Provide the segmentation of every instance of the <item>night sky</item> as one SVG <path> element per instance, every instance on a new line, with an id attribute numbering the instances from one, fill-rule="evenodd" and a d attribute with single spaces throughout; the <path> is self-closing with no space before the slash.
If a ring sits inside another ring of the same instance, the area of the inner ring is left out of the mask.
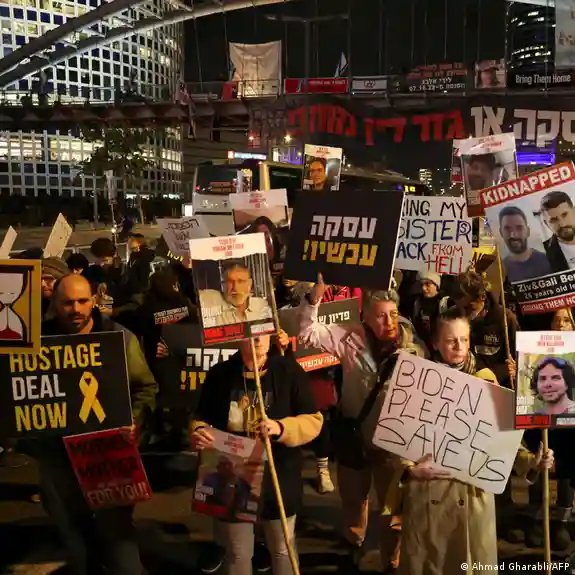
<path id="1" fill-rule="evenodd" d="M 288 3 L 234 12 L 225 16 L 221 14 L 186 23 L 185 80 L 191 82 L 200 80 L 200 73 L 203 81 L 226 80 L 228 75 L 226 35 L 227 28 L 227 42 L 260 43 L 278 40 L 283 40 L 284 77 L 304 77 L 304 30 L 301 24 L 286 24 L 267 20 L 264 14 L 283 14 L 310 16 L 347 13 L 351 5 L 351 26 L 345 21 L 336 21 L 315 25 L 311 43 L 311 77 L 333 76 L 341 53 L 348 53 L 348 43 L 351 43 L 351 74 L 357 76 L 404 72 L 416 65 L 444 62 L 472 62 L 478 59 L 498 59 L 504 57 L 506 0 L 296 0 Z"/>

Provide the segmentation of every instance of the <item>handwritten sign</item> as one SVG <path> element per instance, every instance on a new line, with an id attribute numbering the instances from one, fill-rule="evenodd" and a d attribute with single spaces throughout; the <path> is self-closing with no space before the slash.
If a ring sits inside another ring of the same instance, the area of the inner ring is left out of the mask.
<path id="1" fill-rule="evenodd" d="M 193 239 L 197 239 L 209 237 L 209 233 L 201 216 L 189 216 L 191 217 L 173 218 L 158 218 L 157 222 L 160 227 L 163 236 L 168 246 L 170 251 L 174 256 L 184 258 L 189 258 L 189 241 Z"/>
<path id="2" fill-rule="evenodd" d="M 439 364 L 406 354 L 401 354 L 394 371 L 372 442 L 378 447 L 415 462 L 430 453 L 436 465 L 450 472 L 455 479 L 495 494 L 503 493 L 516 457 L 523 434 L 514 430 L 514 392 Z"/>
<path id="3" fill-rule="evenodd" d="M 354 193 L 352 202 L 347 194 L 301 194 L 294 209 L 284 270 L 284 276 L 294 280 L 315 281 L 319 271 L 323 274 L 326 283 L 340 285 L 387 289 L 391 276 L 404 193 L 396 192 L 387 194 L 363 191 Z"/>
<path id="4" fill-rule="evenodd" d="M 152 492 L 136 444 L 125 439 L 117 428 L 101 432 L 65 437 L 64 442 L 73 468 L 87 503 L 92 510 L 131 505 L 152 498 Z"/>
<path id="5" fill-rule="evenodd" d="M 17 237 L 17 232 L 11 225 L 5 235 L 1 245 L 0 246 L 0 259 L 4 259 L 9 258 L 10 252 L 11 252 Z"/>
<path id="6" fill-rule="evenodd" d="M 472 254 L 472 220 L 467 217 L 466 201 L 462 198 L 452 198 L 408 196 L 405 200 L 399 234 L 395 266 L 401 270 L 428 271 L 441 274 L 456 275 L 464 272 L 471 262 Z"/>
<path id="7" fill-rule="evenodd" d="M 73 229 L 68 223 L 64 215 L 60 213 L 53 227 L 43 252 L 44 258 L 54 257 L 61 258 L 72 234 Z"/>

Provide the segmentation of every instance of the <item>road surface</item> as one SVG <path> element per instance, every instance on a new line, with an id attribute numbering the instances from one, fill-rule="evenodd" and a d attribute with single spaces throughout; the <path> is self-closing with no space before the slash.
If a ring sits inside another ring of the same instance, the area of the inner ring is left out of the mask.
<path id="1" fill-rule="evenodd" d="M 202 544 L 211 539 L 211 523 L 207 517 L 190 513 L 191 487 L 195 459 L 190 455 L 169 458 L 155 455 L 146 457 L 146 465 L 155 496 L 151 501 L 138 505 L 136 515 L 143 559 L 150 575 L 195 575 L 198 554 Z M 59 572 L 64 563 L 55 532 L 39 504 L 31 503 L 28 498 L 37 492 L 36 484 L 37 478 L 35 464 L 20 455 L 11 457 L 11 464 L 27 463 L 18 467 L 0 467 L 0 573 L 16 575 L 48 575 Z M 311 459 L 307 459 L 304 475 L 309 481 L 305 488 L 304 507 L 298 531 L 298 544 L 303 575 L 311 575 L 335 572 L 342 552 L 339 535 L 341 520 L 337 494 L 319 496 L 312 486 L 313 466 Z M 521 565 L 533 565 L 544 558 L 541 550 L 528 550 L 521 544 L 514 545 L 500 541 L 500 561 L 516 561 Z M 378 517 L 373 515 L 366 553 L 361 566 L 366 575 L 375 575 L 380 569 L 376 542 L 373 537 Z M 517 503 L 526 503 L 526 488 L 515 483 L 514 496 Z M 516 575 L 518 570 L 506 570 L 498 572 Z"/>
<path id="2" fill-rule="evenodd" d="M 17 229 L 18 234 L 13 250 L 20 251 L 35 247 L 44 247 L 48 239 L 51 229 L 48 227 L 39 227 L 37 228 L 23 228 Z M 79 225 L 73 233 L 68 244 L 69 247 L 89 246 L 97 237 L 112 237 L 111 228 L 102 226 L 95 230 L 86 225 Z M 136 225 L 133 230 L 136 233 L 141 233 L 149 239 L 157 239 L 161 235 L 158 225 Z M 7 230 L 0 230 L 0 243 L 6 231 Z"/>

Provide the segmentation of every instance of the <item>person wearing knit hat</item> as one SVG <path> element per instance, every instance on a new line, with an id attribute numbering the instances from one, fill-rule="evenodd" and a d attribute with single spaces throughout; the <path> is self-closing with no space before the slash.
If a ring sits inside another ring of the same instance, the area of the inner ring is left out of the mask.
<path id="1" fill-rule="evenodd" d="M 50 257 L 41 260 L 41 285 L 42 307 L 42 315 L 44 317 L 48 309 L 53 292 L 55 283 L 60 279 L 70 273 L 68 266 L 62 259 L 54 257 Z"/>
<path id="2" fill-rule="evenodd" d="M 450 306 L 449 297 L 444 297 L 440 294 L 441 280 L 441 275 L 430 271 L 418 273 L 418 280 L 421 284 L 422 290 L 422 294 L 415 299 L 411 318 L 416 331 L 426 344 L 428 349 L 432 349 L 432 334 L 435 321 L 439 314 L 446 310 Z"/>

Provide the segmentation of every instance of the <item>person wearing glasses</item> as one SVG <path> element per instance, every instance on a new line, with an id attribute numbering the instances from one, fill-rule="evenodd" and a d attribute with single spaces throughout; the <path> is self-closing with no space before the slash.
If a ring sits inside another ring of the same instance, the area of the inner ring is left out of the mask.
<path id="1" fill-rule="evenodd" d="M 544 403 L 544 408 L 537 413 L 552 415 L 575 414 L 575 403 L 572 399 L 575 386 L 575 369 L 571 362 L 555 357 L 548 357 L 539 362 L 531 378 L 531 388 L 535 395 L 539 397 Z"/>

